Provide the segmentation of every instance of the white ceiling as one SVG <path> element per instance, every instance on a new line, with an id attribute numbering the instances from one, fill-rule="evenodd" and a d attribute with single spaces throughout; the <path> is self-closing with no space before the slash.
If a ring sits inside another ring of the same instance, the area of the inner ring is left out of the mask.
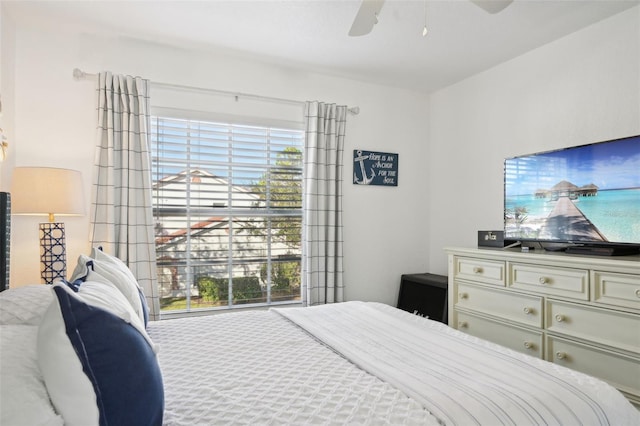
<path id="1" fill-rule="evenodd" d="M 461 80 L 638 4 L 640 0 L 516 0 L 500 13 L 492 15 L 466 0 L 428 0 L 426 9 L 429 34 L 422 38 L 425 15 L 425 1 L 387 0 L 381 11 L 379 22 L 369 35 L 351 38 L 347 35 L 359 6 L 360 0 L 244 0 L 228 1 L 156 0 L 12 1 L 2 0 L 3 9 L 17 24 L 54 25 L 58 28 L 130 37 L 173 45 L 248 55 L 272 62 L 286 62 L 287 66 L 316 69 L 322 72 L 376 83 L 430 92 Z"/>

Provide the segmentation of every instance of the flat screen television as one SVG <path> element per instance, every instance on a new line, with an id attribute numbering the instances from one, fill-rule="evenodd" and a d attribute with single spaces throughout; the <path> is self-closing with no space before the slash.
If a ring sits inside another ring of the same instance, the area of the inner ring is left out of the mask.
<path id="1" fill-rule="evenodd" d="M 640 135 L 625 138 L 504 159 L 504 239 L 522 242 L 538 242 L 543 248 L 553 250 L 564 250 L 577 253 L 611 255 L 640 253 Z"/>

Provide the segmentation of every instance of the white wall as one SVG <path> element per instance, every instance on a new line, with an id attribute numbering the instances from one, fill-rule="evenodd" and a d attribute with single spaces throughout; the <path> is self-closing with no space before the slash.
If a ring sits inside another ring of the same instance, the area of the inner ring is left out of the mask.
<path id="1" fill-rule="evenodd" d="M 507 157 L 640 134 L 640 5 L 438 92 L 430 97 L 429 157 L 430 161 L 428 194 L 431 211 L 429 231 L 429 264 L 435 273 L 447 273 L 446 255 L 441 249 L 446 246 L 476 246 L 478 230 L 501 230 L 503 225 L 503 159 Z"/>
<path id="2" fill-rule="evenodd" d="M 346 297 L 351 300 L 362 299 L 395 303 L 401 273 L 428 271 L 428 218 L 426 197 L 427 168 L 424 163 L 426 148 L 426 98 L 411 92 L 266 64 L 224 54 L 192 51 L 126 39 L 116 39 L 93 35 L 76 35 L 68 31 L 39 28 L 18 24 L 16 30 L 15 83 L 16 135 L 19 145 L 14 153 L 16 166 L 32 165 L 65 167 L 81 171 L 85 180 L 85 194 L 88 204 L 95 138 L 94 83 L 90 81 L 74 81 L 71 71 L 76 67 L 90 73 L 106 70 L 145 77 L 157 82 L 204 87 L 298 100 L 318 100 L 361 107 L 361 114 L 348 117 L 345 156 L 344 208 Z M 353 149 L 360 149 L 399 153 L 399 187 L 362 187 L 351 185 Z M 37 219 L 14 216 L 14 230 L 11 286 L 39 282 Z M 78 254 L 88 252 L 88 217 L 66 219 L 68 255 L 72 267 Z"/>
<path id="3" fill-rule="evenodd" d="M 502 229 L 502 162 L 505 157 L 640 133 L 640 7 L 636 7 L 436 93 L 427 98 L 415 93 L 258 62 L 217 52 L 204 53 L 124 39 L 74 34 L 66 29 L 49 29 L 17 23 L 15 33 L 15 134 L 11 154 L 16 166 L 32 165 L 66 167 L 79 170 L 84 174 L 87 203 L 92 170 L 95 123 L 93 81 L 73 81 L 72 70 L 77 67 L 92 74 L 102 70 L 143 76 L 154 81 L 228 90 L 301 100 L 319 100 L 361 107 L 361 115 L 348 117 L 344 195 L 346 298 L 395 303 L 400 274 L 427 271 L 446 274 L 445 245 L 475 246 L 477 229 Z M 365 149 L 399 153 L 399 186 L 395 188 L 353 186 L 350 181 L 352 149 Z M 14 216 L 12 286 L 38 282 L 38 256 L 37 219 Z M 66 218 L 69 260 L 88 251 L 88 218 Z"/>
<path id="4" fill-rule="evenodd" d="M 13 64 L 15 60 L 15 32 L 14 23 L 8 15 L 4 11 L 4 6 L 0 3 L 0 91 L 2 106 L 2 111 L 0 111 L 0 127 L 2 131 L 0 138 L 4 135 L 9 146 L 9 152 L 15 149 L 14 138 L 14 71 Z M 13 167 L 14 163 L 14 157 L 10 155 L 2 162 L 0 162 L 0 191 L 8 191 L 8 178 Z"/>

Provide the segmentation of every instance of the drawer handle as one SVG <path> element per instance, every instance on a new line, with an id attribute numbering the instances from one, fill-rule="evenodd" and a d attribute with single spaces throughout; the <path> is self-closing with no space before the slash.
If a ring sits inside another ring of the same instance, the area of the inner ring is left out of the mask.
<path id="1" fill-rule="evenodd" d="M 527 349 L 535 349 L 535 344 L 533 342 L 525 341 L 524 343 L 524 347 Z"/>
<path id="2" fill-rule="evenodd" d="M 635 292 L 636 297 L 640 298 L 640 289 L 637 289 Z"/>
<path id="3" fill-rule="evenodd" d="M 524 307 L 523 312 L 527 315 L 533 314 L 535 312 L 534 308 L 528 307 Z"/>
<path id="4" fill-rule="evenodd" d="M 556 314 L 558 315 L 555 315 L 555 319 L 557 322 L 561 322 L 565 321 L 565 316 L 560 314 Z"/>
<path id="5" fill-rule="evenodd" d="M 550 282 L 549 278 L 542 276 L 540 277 L 539 278 L 539 283 L 543 285 L 546 284 L 548 284 Z"/>
<path id="6" fill-rule="evenodd" d="M 466 299 L 468 298 L 468 294 L 463 292 L 460 292 L 459 295 L 459 299 Z"/>
<path id="7" fill-rule="evenodd" d="M 473 272 L 476 274 L 479 274 L 483 272 L 483 269 L 481 267 L 477 267 L 477 266 L 473 268 Z"/>
<path id="8" fill-rule="evenodd" d="M 465 321 L 460 321 L 458 325 L 460 329 L 461 328 L 466 328 L 468 327 L 468 323 Z"/>
<path id="9" fill-rule="evenodd" d="M 566 353 L 561 351 L 557 351 L 555 355 L 556 355 L 556 358 L 562 360 L 567 358 L 567 354 Z"/>

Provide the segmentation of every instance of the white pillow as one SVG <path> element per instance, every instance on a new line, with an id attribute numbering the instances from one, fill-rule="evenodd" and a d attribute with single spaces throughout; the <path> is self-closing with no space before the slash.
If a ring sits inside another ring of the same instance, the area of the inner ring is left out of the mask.
<path id="1" fill-rule="evenodd" d="M 77 293 L 65 284 L 59 282 L 53 286 L 54 300 L 44 316 L 38 335 L 38 362 L 48 391 L 54 406 L 63 417 L 66 425 L 129 424 L 161 424 L 163 408 L 163 392 L 161 375 L 157 361 L 155 345 L 150 340 L 139 317 L 134 313 L 127 299 L 112 283 L 88 281 L 79 284 Z"/>
<path id="2" fill-rule="evenodd" d="M 122 260 L 114 256 L 109 255 L 100 248 L 92 247 L 91 257 L 96 260 L 105 262 L 111 265 L 119 270 L 128 277 L 127 278 L 139 288 L 137 281 L 132 272 Z"/>
<path id="3" fill-rule="evenodd" d="M 77 285 L 77 280 L 86 281 L 93 281 L 113 284 L 125 297 L 138 317 L 141 319 L 142 323 L 146 325 L 146 312 L 142 303 L 143 298 L 137 282 L 127 267 L 123 264 L 128 273 L 110 261 L 106 260 L 106 255 L 100 255 L 96 258 L 92 256 L 103 252 L 94 249 L 91 257 L 84 255 L 79 256 L 75 270 L 70 279 L 72 285 Z"/>
<path id="4" fill-rule="evenodd" d="M 63 426 L 63 418 L 56 414 L 52 405 L 36 360 L 36 351 L 38 327 L 34 325 L 1 325 L 0 330 L 0 388 L 0 424 L 11 426 L 26 425 L 33 426 L 40 425 Z"/>
<path id="5" fill-rule="evenodd" d="M 144 319 L 145 326 L 148 321 L 148 307 L 143 290 L 138 283 L 136 278 L 126 264 L 120 259 L 105 252 L 100 248 L 94 248 L 92 250 L 91 257 L 97 261 L 104 262 L 103 266 L 107 267 L 107 264 L 119 271 L 127 277 L 127 281 L 130 286 L 135 286 L 137 289 L 137 294 L 140 299 L 142 312 L 135 311 Z"/>

